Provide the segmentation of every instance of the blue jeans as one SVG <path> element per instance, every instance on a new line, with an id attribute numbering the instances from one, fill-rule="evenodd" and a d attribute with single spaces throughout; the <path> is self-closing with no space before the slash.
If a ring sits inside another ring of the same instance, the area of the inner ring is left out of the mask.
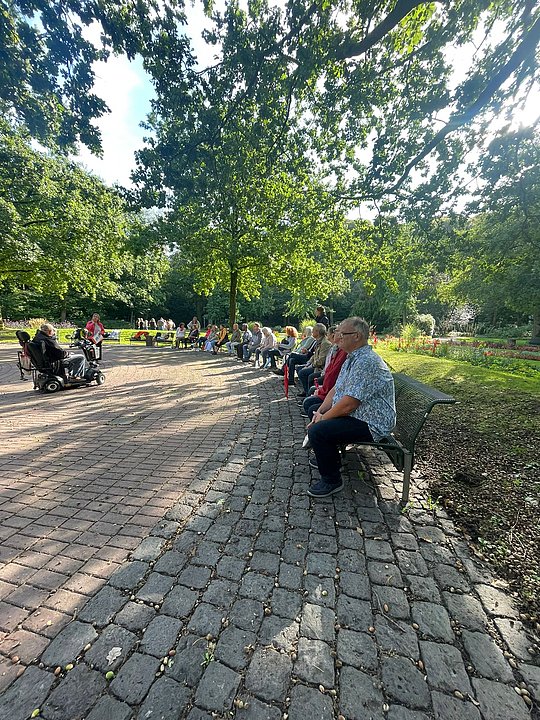
<path id="1" fill-rule="evenodd" d="M 243 359 L 245 360 L 249 360 L 252 354 L 255 353 L 258 348 L 256 347 L 252 347 L 246 344 L 243 348 Z"/>
<path id="2" fill-rule="evenodd" d="M 322 479 L 331 484 L 337 484 L 341 481 L 340 472 L 341 463 L 338 447 L 351 442 L 373 441 L 372 436 L 367 423 L 350 416 L 332 419 L 319 421 L 308 429 L 308 436 L 316 457 L 319 470 Z"/>
<path id="3" fill-rule="evenodd" d="M 314 412 L 319 408 L 323 401 L 318 397 L 314 395 L 305 398 L 303 402 L 303 408 L 304 412 L 308 415 L 310 421 L 312 420 Z"/>
<path id="4" fill-rule="evenodd" d="M 276 358 L 279 358 L 281 355 L 280 351 L 276 348 L 274 348 L 264 352 L 266 352 L 270 361 L 272 369 L 277 367 L 276 362 Z M 264 357 L 264 353 L 263 354 Z"/>
<path id="5" fill-rule="evenodd" d="M 318 370 L 316 370 L 311 366 L 307 367 L 302 367 L 297 373 L 303 387 L 304 392 L 309 395 L 309 388 L 314 385 L 314 379 L 320 376 L 321 372 Z"/>

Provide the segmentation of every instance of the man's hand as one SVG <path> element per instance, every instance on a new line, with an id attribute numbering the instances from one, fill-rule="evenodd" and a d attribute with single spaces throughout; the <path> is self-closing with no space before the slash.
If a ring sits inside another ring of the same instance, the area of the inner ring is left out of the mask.
<path id="1" fill-rule="evenodd" d="M 324 414 L 318 410 L 316 410 L 312 417 L 312 421 L 308 424 L 307 428 L 308 428 L 312 425 L 323 420 L 324 420 Z"/>

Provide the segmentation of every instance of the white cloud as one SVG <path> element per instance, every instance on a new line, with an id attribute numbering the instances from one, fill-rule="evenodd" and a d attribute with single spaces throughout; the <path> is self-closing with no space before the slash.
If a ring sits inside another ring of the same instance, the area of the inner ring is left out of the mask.
<path id="1" fill-rule="evenodd" d="M 108 104 L 110 112 L 95 122 L 102 135 L 103 158 L 96 158 L 87 148 L 82 147 L 79 154 L 75 159 L 87 168 L 99 176 L 109 185 L 117 182 L 123 185 L 130 185 L 130 173 L 134 167 L 134 151 L 142 146 L 143 132 L 139 125 L 150 109 L 149 99 L 153 90 L 140 61 L 131 62 L 125 57 L 110 57 L 107 62 L 99 62 L 94 65 L 96 79 L 93 91 Z"/>

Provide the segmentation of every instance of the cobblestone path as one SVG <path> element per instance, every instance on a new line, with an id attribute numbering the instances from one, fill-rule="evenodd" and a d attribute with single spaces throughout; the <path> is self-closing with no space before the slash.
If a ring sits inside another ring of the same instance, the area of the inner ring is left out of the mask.
<path id="1" fill-rule="evenodd" d="M 305 425 L 295 400 L 284 400 L 277 378 L 222 357 L 161 349 L 106 347 L 106 385 L 43 396 L 17 380 L 14 346 L 0 348 L 0 720 L 28 720 L 36 711 L 47 720 L 204 720 L 235 717 L 241 720 L 522 720 L 539 717 L 540 676 L 538 640 L 527 633 L 503 584 L 471 556 L 465 543 L 442 510 L 421 510 L 421 479 L 416 479 L 416 508 L 402 515 L 396 502 L 399 476 L 377 455 L 370 452 L 368 473 L 353 454 L 348 457 L 346 491 L 326 500 L 311 501 L 305 492 L 312 478 L 307 453 L 300 448 Z"/>

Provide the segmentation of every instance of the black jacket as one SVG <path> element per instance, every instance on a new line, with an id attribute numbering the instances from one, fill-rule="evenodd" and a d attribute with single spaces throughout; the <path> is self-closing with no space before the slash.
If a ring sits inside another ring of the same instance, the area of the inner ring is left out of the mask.
<path id="1" fill-rule="evenodd" d="M 43 341 L 45 344 L 45 351 L 48 358 L 53 361 L 64 359 L 70 354 L 61 347 L 55 337 L 51 337 L 39 329 L 34 338 L 34 341 Z"/>
<path id="2" fill-rule="evenodd" d="M 320 323 L 324 324 L 327 329 L 330 325 L 330 322 L 328 318 L 325 314 L 321 314 L 323 315 L 317 315 L 314 320 L 318 323 Z"/>

